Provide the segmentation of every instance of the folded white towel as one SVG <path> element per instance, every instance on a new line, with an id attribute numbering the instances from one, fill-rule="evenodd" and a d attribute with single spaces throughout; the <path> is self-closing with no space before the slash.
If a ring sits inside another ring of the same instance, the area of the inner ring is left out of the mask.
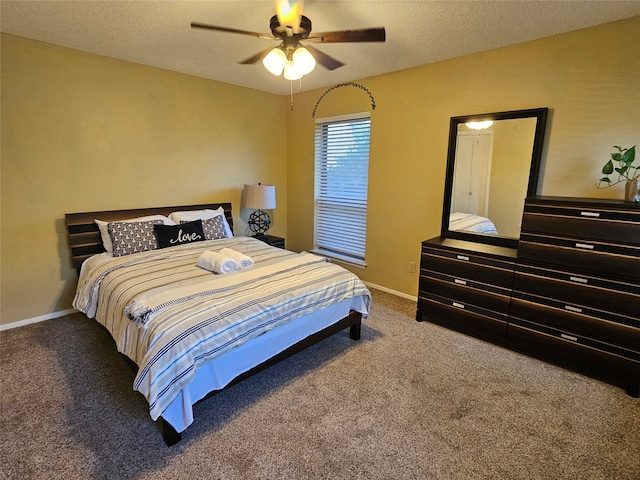
<path id="1" fill-rule="evenodd" d="M 219 251 L 220 254 L 230 257 L 239 262 L 241 268 L 245 268 L 253 266 L 254 262 L 252 258 L 242 253 L 229 248 L 224 248 Z"/>
<path id="2" fill-rule="evenodd" d="M 228 273 L 241 269 L 239 262 L 232 258 L 213 251 L 204 251 L 199 257 L 197 261 L 198 266 L 205 269 L 219 274 Z"/>

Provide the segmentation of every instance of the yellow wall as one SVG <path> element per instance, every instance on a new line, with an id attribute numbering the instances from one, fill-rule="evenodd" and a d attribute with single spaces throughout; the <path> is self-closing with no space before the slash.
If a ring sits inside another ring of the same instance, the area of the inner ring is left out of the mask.
<path id="1" fill-rule="evenodd" d="M 374 95 L 376 107 L 372 114 L 367 245 L 367 269 L 353 269 L 363 280 L 409 295 L 417 295 L 418 273 L 408 273 L 408 262 L 419 262 L 420 241 L 439 235 L 446 162 L 449 119 L 454 116 L 539 107 L 550 107 L 540 193 L 548 195 L 622 198 L 623 187 L 597 191 L 595 184 L 614 145 L 630 146 L 640 142 L 640 55 L 636 52 L 640 41 L 640 16 L 630 19 L 390 74 L 359 81 Z M 313 241 L 313 109 L 326 88 L 294 95 L 294 110 L 288 113 L 288 246 L 294 250 L 311 249 Z M 316 117 L 371 110 L 368 94 L 354 87 L 340 87 L 328 93 L 319 104 Z"/>
<path id="2" fill-rule="evenodd" d="M 1 324 L 5 324 L 69 309 L 77 278 L 70 265 L 63 213 L 232 200 L 238 234 L 245 232 L 239 205 L 242 184 L 251 182 L 275 183 L 278 195 L 272 233 L 286 237 L 288 249 L 311 249 L 313 238 L 313 109 L 325 88 L 295 95 L 293 112 L 288 98 L 93 55 L 2 34 L 1 217 Z M 353 270 L 366 281 L 409 295 L 417 293 L 417 273 L 408 273 L 408 262 L 419 262 L 420 241 L 439 234 L 450 116 L 548 106 L 550 110 L 540 194 L 620 198 L 623 189 L 597 190 L 594 185 L 613 145 L 629 146 L 640 142 L 640 58 L 634 47 L 640 43 L 640 16 L 627 20 L 359 81 L 373 93 L 377 107 L 372 112 L 367 268 Z M 328 94 L 318 106 L 316 117 L 371 110 L 368 93 L 353 87 L 341 87 Z"/>
<path id="3" fill-rule="evenodd" d="M 277 184 L 278 209 L 274 211 L 273 234 L 286 235 L 286 160 L 280 153 L 285 140 L 286 101 L 284 97 L 121 61 L 2 34 L 1 217 L 1 324 L 5 324 L 69 309 L 78 276 L 71 266 L 63 214 L 70 212 L 177 205 L 224 201 L 233 201 L 236 233 L 244 234 L 246 226 L 240 219 L 240 194 L 244 183 L 260 182 Z"/>

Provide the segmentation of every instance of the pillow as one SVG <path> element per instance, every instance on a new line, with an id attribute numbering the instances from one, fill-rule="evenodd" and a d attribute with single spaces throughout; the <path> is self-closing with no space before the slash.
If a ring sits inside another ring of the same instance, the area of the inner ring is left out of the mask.
<path id="1" fill-rule="evenodd" d="M 196 220 L 191 222 L 185 222 L 178 225 L 166 225 L 158 224 L 154 225 L 154 228 L 158 243 L 159 248 L 165 248 L 182 244 L 196 242 L 205 240 L 205 235 L 203 231 L 203 225 L 201 220 Z"/>
<path id="2" fill-rule="evenodd" d="M 98 226 L 100 231 L 101 236 L 103 245 L 105 249 L 109 255 L 113 256 L 113 247 L 110 235 L 108 229 L 108 224 L 109 222 L 96 219 L 95 222 Z M 118 222 L 134 222 L 154 220 L 162 220 L 162 223 L 169 225 L 175 225 L 175 223 L 167 217 L 162 215 L 152 215 L 150 216 L 146 216 L 135 218 L 123 220 L 119 220 Z"/>
<path id="3" fill-rule="evenodd" d="M 204 235 L 205 240 L 212 240 L 225 238 L 229 238 L 227 234 L 224 218 L 225 217 L 217 216 L 216 217 L 204 220 L 200 220 L 203 229 Z M 181 224 L 182 225 L 188 224 L 189 222 L 182 221 Z"/>
<path id="4" fill-rule="evenodd" d="M 225 217 L 223 207 L 220 207 L 215 210 L 210 209 L 186 211 L 182 211 L 172 212 L 169 216 L 170 219 L 177 224 L 179 224 L 183 221 L 192 221 L 197 219 L 204 220 L 217 217 L 221 217 L 224 223 L 226 233 L 228 238 L 232 238 L 233 234 L 229 225 Z"/>
<path id="5" fill-rule="evenodd" d="M 108 229 L 111 239 L 113 247 L 113 256 L 116 257 L 157 249 L 158 245 L 155 234 L 154 225 L 162 224 L 162 220 L 153 220 L 137 222 L 108 222 Z"/>

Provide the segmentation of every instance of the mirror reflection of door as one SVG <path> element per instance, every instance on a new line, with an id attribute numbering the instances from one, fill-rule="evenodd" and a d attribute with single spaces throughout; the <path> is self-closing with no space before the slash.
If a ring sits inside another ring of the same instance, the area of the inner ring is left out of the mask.
<path id="1" fill-rule="evenodd" d="M 488 217 L 492 154 L 493 144 L 493 131 L 487 130 L 478 132 L 462 131 L 458 132 L 457 137 L 453 191 L 453 196 L 451 204 L 451 212 L 462 212 Z"/>

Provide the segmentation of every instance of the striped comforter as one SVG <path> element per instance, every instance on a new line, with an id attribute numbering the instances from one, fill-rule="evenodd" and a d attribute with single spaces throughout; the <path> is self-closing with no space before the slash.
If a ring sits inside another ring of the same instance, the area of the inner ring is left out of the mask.
<path id="1" fill-rule="evenodd" d="M 354 274 L 315 255 L 307 253 L 298 254 L 270 246 L 249 236 L 194 243 L 122 257 L 95 256 L 86 261 L 82 269 L 73 306 L 103 324 L 115 339 L 118 350 L 133 360 L 139 368 L 133 387 L 148 399 L 151 417 L 155 420 L 193 378 L 198 365 L 216 358 L 231 349 L 289 321 L 346 299 L 362 295 L 370 302 L 370 292 Z M 197 257 L 205 250 L 220 250 L 226 246 L 253 258 L 255 266 L 219 276 L 196 266 Z"/>
<path id="2" fill-rule="evenodd" d="M 454 212 L 450 214 L 449 230 L 460 230 L 469 231 L 487 234 L 497 235 L 498 233 L 495 226 L 491 220 L 485 217 L 479 216 L 474 214 L 470 214 L 458 212 Z"/>

